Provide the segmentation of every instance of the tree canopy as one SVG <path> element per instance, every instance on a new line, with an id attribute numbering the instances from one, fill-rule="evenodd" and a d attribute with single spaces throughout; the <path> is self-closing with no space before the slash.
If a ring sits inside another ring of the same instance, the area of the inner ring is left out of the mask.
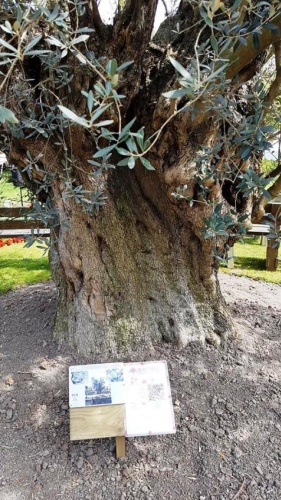
<path id="1" fill-rule="evenodd" d="M 279 1 L 261 2 L 247 0 L 225 1 L 216 0 L 192 1 L 182 0 L 173 15 L 169 15 L 151 40 L 158 0 L 118 3 L 112 25 L 103 23 L 97 1 L 84 2 L 77 0 L 62 2 L 41 0 L 30 2 L 5 0 L 1 8 L 2 17 L 0 47 L 1 78 L 0 83 L 0 107 L 2 149 L 41 185 L 40 190 L 46 193 L 55 173 L 44 165 L 51 162 L 44 156 L 50 140 L 54 141 L 58 155 L 64 155 L 66 196 L 72 196 L 90 212 L 104 204 L 103 186 L 107 169 L 123 167 L 133 169 L 139 160 L 145 169 L 152 170 L 160 166 L 153 163 L 153 150 L 172 127 L 185 129 L 185 134 L 179 133 L 179 141 L 188 144 L 187 137 L 212 117 L 212 131 L 189 160 L 189 168 L 194 170 L 193 177 L 182 172 L 180 166 L 167 171 L 166 180 L 171 186 L 171 195 L 178 200 L 184 200 L 192 205 L 199 198 L 214 207 L 205 223 L 207 237 L 214 237 L 237 224 L 237 215 L 250 195 L 259 199 L 257 214 L 271 196 L 281 190 L 280 167 L 274 171 L 275 184 L 267 191 L 268 178 L 259 174 L 257 167 L 264 152 L 271 148 L 270 139 L 279 131 L 279 115 L 273 126 L 266 123 L 265 118 L 278 94 L 281 80 L 280 65 L 280 42 L 281 14 Z M 80 137 L 90 137 L 92 146 L 87 161 L 95 178 L 94 189 L 86 189 L 70 171 L 76 168 L 75 138 L 70 134 L 80 126 Z M 218 195 L 218 182 L 226 195 L 232 210 L 222 213 L 222 201 Z M 270 82 L 262 80 L 262 72 L 270 59 L 275 61 Z M 112 161 L 112 152 L 120 157 Z M 135 112 L 141 102 L 142 111 Z M 154 123 L 150 122 L 153 108 Z"/>

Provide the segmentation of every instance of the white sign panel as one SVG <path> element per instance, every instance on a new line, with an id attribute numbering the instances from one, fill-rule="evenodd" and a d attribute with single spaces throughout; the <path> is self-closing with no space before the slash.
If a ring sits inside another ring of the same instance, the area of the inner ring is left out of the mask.
<path id="1" fill-rule="evenodd" d="M 7 161 L 6 155 L 4 153 L 0 152 L 0 166 L 5 164 Z"/>
<path id="2" fill-rule="evenodd" d="M 125 421 L 126 437 L 160 434 L 176 433 L 174 416 L 168 372 L 166 361 L 153 361 L 151 362 L 89 365 L 70 367 L 69 372 L 69 392 L 70 408 L 98 405 L 125 404 Z"/>
<path id="3" fill-rule="evenodd" d="M 126 419 L 125 425 L 126 431 L 126 436 L 136 436 L 173 433 L 176 431 L 175 426 L 174 415 L 172 403 L 170 386 L 166 361 L 154 361 L 156 362 L 133 363 L 124 364 L 125 395 L 126 399 L 125 411 Z"/>

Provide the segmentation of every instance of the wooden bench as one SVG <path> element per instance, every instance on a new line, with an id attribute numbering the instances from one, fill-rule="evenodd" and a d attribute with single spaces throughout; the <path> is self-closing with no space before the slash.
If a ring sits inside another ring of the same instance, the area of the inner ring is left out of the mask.
<path id="1" fill-rule="evenodd" d="M 46 227 L 42 221 L 36 220 L 33 218 L 28 217 L 32 210 L 31 208 L 25 207 L 13 207 L 9 208 L 5 207 L 0 207 L 0 238 L 5 238 L 35 235 L 33 236 L 38 238 L 50 236 L 50 229 Z"/>
<path id="2" fill-rule="evenodd" d="M 266 238 L 267 245 L 266 254 L 266 270 L 272 271 L 276 271 L 278 266 L 278 253 L 279 245 L 274 239 L 270 239 Z M 253 224 L 252 228 L 247 231 L 247 235 L 254 236 L 259 236 L 266 237 L 266 235 L 270 233 L 270 226 L 266 224 Z M 234 268 L 234 249 L 233 247 L 228 251 L 227 258 L 228 258 L 227 265 L 228 268 Z"/>

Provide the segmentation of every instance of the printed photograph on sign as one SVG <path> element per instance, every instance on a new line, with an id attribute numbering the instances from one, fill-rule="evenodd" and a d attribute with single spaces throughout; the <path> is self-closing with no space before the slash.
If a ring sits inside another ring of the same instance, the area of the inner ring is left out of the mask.
<path id="1" fill-rule="evenodd" d="M 118 368 L 111 368 L 106 371 L 107 377 L 111 382 L 122 382 L 124 381 L 123 368 L 122 369 Z"/>
<path id="2" fill-rule="evenodd" d="M 76 371 L 71 373 L 71 380 L 74 385 L 79 384 L 85 384 L 87 381 L 88 376 L 88 372 L 86 371 Z"/>
<path id="3" fill-rule="evenodd" d="M 85 386 L 85 406 L 93 405 L 112 404 L 111 391 L 111 386 L 108 380 L 104 377 L 98 378 L 92 377 L 90 380 L 90 385 Z"/>
<path id="4" fill-rule="evenodd" d="M 69 401 L 70 407 L 79 407 L 116 404 L 124 403 L 124 384 L 123 363 L 116 363 L 114 364 L 101 364 L 70 367 L 69 374 Z"/>

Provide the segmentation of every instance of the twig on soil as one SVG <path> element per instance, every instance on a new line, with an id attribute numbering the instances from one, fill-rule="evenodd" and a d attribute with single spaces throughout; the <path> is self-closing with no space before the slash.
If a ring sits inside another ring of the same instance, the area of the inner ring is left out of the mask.
<path id="1" fill-rule="evenodd" d="M 87 464 L 87 466 L 88 464 L 90 468 L 93 469 L 93 466 L 86 458 L 85 461 Z"/>
<path id="2" fill-rule="evenodd" d="M 13 449 L 16 447 L 12 446 L 9 446 L 0 444 L 1 449 L 2 448 L 9 449 Z"/>
<path id="3" fill-rule="evenodd" d="M 41 453 L 43 452 L 41 451 L 38 452 L 29 456 L 28 457 L 28 458 L 32 458 L 40 454 Z"/>
<path id="4" fill-rule="evenodd" d="M 275 412 L 276 415 L 280 418 L 281 418 L 281 414 L 274 408 L 272 408 L 273 412 Z"/>
<path id="5" fill-rule="evenodd" d="M 240 492 L 241 494 L 243 490 L 245 485 L 245 478 L 244 478 L 242 483 L 238 491 L 235 495 L 232 500 L 236 500 L 240 495 Z"/>

